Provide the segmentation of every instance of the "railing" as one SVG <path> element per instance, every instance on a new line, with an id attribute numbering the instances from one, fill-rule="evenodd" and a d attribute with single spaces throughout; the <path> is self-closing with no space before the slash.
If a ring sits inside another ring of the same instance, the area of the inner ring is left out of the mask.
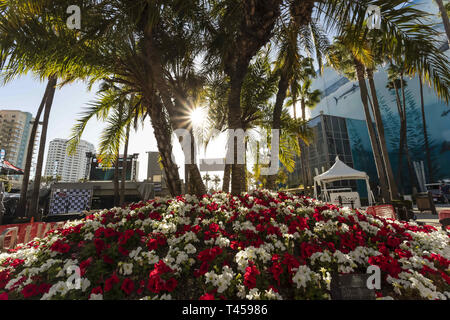
<path id="1" fill-rule="evenodd" d="M 370 214 L 374 214 L 377 216 L 384 218 L 390 218 L 396 220 L 397 220 L 396 214 L 393 206 L 391 205 L 380 205 L 376 206 L 372 206 L 367 208 L 366 212 Z"/>
<path id="2" fill-rule="evenodd" d="M 35 238 L 41 238 L 45 236 L 48 231 L 62 227 L 66 222 L 52 222 L 48 223 L 38 222 L 37 223 L 15 224 L 6 225 L 0 226 L 0 251 L 6 251 L 4 250 L 14 249 L 18 245 L 27 243 Z"/>

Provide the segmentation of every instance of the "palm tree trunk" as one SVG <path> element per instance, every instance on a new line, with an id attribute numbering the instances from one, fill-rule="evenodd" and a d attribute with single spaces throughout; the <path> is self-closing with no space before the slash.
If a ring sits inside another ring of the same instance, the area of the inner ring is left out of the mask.
<path id="1" fill-rule="evenodd" d="M 115 161 L 114 168 L 113 180 L 114 188 L 114 207 L 119 206 L 120 199 L 119 184 L 119 149 L 117 149 L 117 157 Z"/>
<path id="2" fill-rule="evenodd" d="M 174 197 L 182 194 L 182 184 L 179 176 L 178 167 L 172 158 L 172 150 L 171 131 L 170 126 L 166 120 L 166 116 L 163 112 L 163 106 L 157 97 L 154 97 L 153 101 L 150 105 L 149 112 L 159 153 L 161 157 L 166 177 L 167 186 L 172 197 Z"/>
<path id="3" fill-rule="evenodd" d="M 231 169 L 231 164 L 225 164 L 224 173 L 222 190 L 227 193 L 229 192 L 230 183 Z"/>
<path id="4" fill-rule="evenodd" d="M 229 128 L 235 130 L 242 129 L 240 96 L 243 82 L 247 70 L 248 64 L 245 69 L 237 68 L 235 73 L 230 75 L 230 82 L 231 86 L 228 98 L 228 122 Z M 245 175 L 245 171 L 244 164 L 238 164 L 238 146 L 237 139 L 235 136 L 233 146 L 233 162 L 231 166 L 231 193 L 234 195 L 240 195 L 245 189 L 244 179 Z"/>
<path id="5" fill-rule="evenodd" d="M 293 111 L 294 119 L 297 119 L 296 110 L 296 104 L 294 96 L 292 100 L 293 102 L 293 106 L 292 104 L 293 108 Z"/>
<path id="6" fill-rule="evenodd" d="M 22 181 L 21 187 L 20 198 L 16 211 L 16 216 L 22 217 L 26 215 L 26 210 L 28 188 L 33 155 L 35 141 L 38 127 L 41 116 L 43 110 L 48 96 L 51 89 L 51 83 L 50 78 L 47 83 L 46 89 L 32 126 L 32 128 L 28 144 L 24 174 Z"/>
<path id="7" fill-rule="evenodd" d="M 170 125 L 163 111 L 164 105 L 169 113 L 174 110 L 172 98 L 170 94 L 168 86 L 163 76 L 164 72 L 161 62 L 161 55 L 153 40 L 152 29 L 146 29 L 143 43 L 145 47 L 146 57 L 149 63 L 151 71 L 149 74 L 149 83 L 152 84 L 152 89 L 147 98 L 150 106 L 150 114 L 158 147 L 162 160 L 166 176 L 168 188 L 172 196 L 177 196 L 182 194 L 182 184 L 179 176 L 178 167 L 172 159 L 172 150 L 173 146 L 171 140 L 171 133 Z M 154 89 L 158 89 L 159 96 L 155 97 Z"/>
<path id="8" fill-rule="evenodd" d="M 247 154 L 246 152 L 244 156 L 245 162 L 244 169 L 245 175 L 244 179 L 245 178 L 244 182 L 245 186 L 245 191 L 248 192 L 248 179 L 247 162 Z M 248 144 L 248 140 L 246 138 L 245 145 L 245 151 L 247 151 Z"/>
<path id="9" fill-rule="evenodd" d="M 305 122 L 306 118 L 306 104 L 304 99 L 302 96 L 301 102 L 302 118 Z"/>
<path id="10" fill-rule="evenodd" d="M 125 192 L 126 178 L 127 168 L 128 160 L 127 162 L 128 156 L 128 147 L 129 141 L 130 127 L 130 123 L 129 123 L 126 128 L 126 136 L 125 141 L 123 158 L 122 167 L 122 174 L 120 196 L 119 205 L 123 205 L 125 201 Z"/>
<path id="11" fill-rule="evenodd" d="M 40 143 L 35 176 L 33 189 L 30 207 L 30 211 L 28 213 L 28 217 L 34 217 L 35 221 L 39 221 L 39 195 L 41 178 L 45 149 L 49 119 L 51 109 L 53 102 L 57 82 L 57 78 L 54 76 L 50 76 L 49 81 L 50 90 L 46 100 L 44 114 L 41 137 L 40 138 Z"/>
<path id="12" fill-rule="evenodd" d="M 424 106 L 424 102 L 423 85 L 421 76 L 419 75 L 420 94 L 421 100 L 421 108 L 423 124 L 424 141 L 425 147 L 426 156 L 427 160 L 428 176 L 430 182 L 433 181 L 433 175 L 431 158 L 427 130 L 426 118 L 425 113 Z"/>
<path id="13" fill-rule="evenodd" d="M 416 188 L 416 191 L 418 186 L 411 159 L 409 152 L 408 144 L 407 127 L 407 120 L 406 103 L 405 88 L 403 74 L 401 74 L 401 88 L 402 92 L 403 108 L 403 141 L 403 145 L 407 161 L 408 169 L 412 189 L 414 194 L 414 188 Z"/>
<path id="14" fill-rule="evenodd" d="M 272 130 L 281 130 L 281 118 L 282 110 L 287 91 L 289 84 L 289 78 L 286 71 L 281 72 L 280 79 L 278 83 L 278 90 L 274 107 L 273 114 Z M 278 174 L 274 174 L 267 177 L 267 187 L 272 190 L 275 189 L 275 183 L 277 175 Z"/>
<path id="15" fill-rule="evenodd" d="M 375 84 L 373 76 L 373 72 L 371 69 L 367 69 L 367 73 L 372 97 L 373 101 L 373 112 L 375 120 L 375 124 L 377 129 L 379 142 L 381 149 L 381 154 L 384 165 L 386 171 L 387 179 L 389 185 L 390 195 L 390 199 L 394 200 L 398 199 L 398 189 L 395 180 L 392 168 L 390 161 L 386 143 L 384 127 L 381 115 L 379 103 L 377 96 Z"/>
<path id="16" fill-rule="evenodd" d="M 394 78 L 393 83 L 396 99 L 400 122 L 399 146 L 398 151 L 398 161 L 397 180 L 399 181 L 402 191 L 404 188 L 404 186 L 402 170 L 402 161 L 403 149 L 404 149 L 403 145 L 403 141 L 404 133 L 403 135 L 404 126 L 403 128 L 404 124 L 403 117 L 404 119 L 402 103 L 401 102 L 399 92 L 398 93 L 399 88 L 397 86 L 396 81 Z"/>
<path id="17" fill-rule="evenodd" d="M 364 66 L 354 57 L 354 62 L 360 88 L 360 92 L 361 98 L 363 105 L 371 143 L 380 184 L 382 196 L 386 202 L 389 198 L 389 192 L 387 187 L 386 176 L 380 154 L 375 131 L 369 109 L 368 102 L 368 95 L 369 97 L 367 86 L 365 81 L 365 77 Z"/>
<path id="18" fill-rule="evenodd" d="M 449 18 L 447 14 L 447 12 L 442 0 L 435 0 L 439 8 L 440 13 L 443 21 L 444 26 L 447 36 L 449 44 L 450 46 L 450 25 Z"/>

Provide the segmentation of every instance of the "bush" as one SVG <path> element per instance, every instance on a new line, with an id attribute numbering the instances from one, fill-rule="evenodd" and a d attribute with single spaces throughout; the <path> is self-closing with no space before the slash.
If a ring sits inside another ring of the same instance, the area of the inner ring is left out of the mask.
<path id="1" fill-rule="evenodd" d="M 335 273 L 365 273 L 370 264 L 379 266 L 382 272 L 382 290 L 376 293 L 379 298 L 410 299 L 445 299 L 450 297 L 449 238 L 447 234 L 433 227 L 379 218 L 360 211 L 337 207 L 308 198 L 265 191 L 256 191 L 239 197 L 218 193 L 198 199 L 188 195 L 171 199 L 154 200 L 121 208 L 100 211 L 81 220 L 66 223 L 63 228 L 51 231 L 42 239 L 36 239 L 20 248 L 0 255 L 0 298 L 7 299 L 329 299 L 331 275 Z M 74 272 L 78 267 L 81 279 L 79 286 L 73 285 Z"/>

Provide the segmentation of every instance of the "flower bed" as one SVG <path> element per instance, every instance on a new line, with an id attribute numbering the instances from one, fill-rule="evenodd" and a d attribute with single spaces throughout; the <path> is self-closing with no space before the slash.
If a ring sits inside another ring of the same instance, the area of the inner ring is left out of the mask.
<path id="1" fill-rule="evenodd" d="M 382 289 L 376 292 L 378 297 L 400 299 L 450 299 L 450 248 L 448 235 L 434 227 L 383 219 L 366 213 L 330 205 L 307 198 L 265 191 L 256 191 L 241 197 L 233 197 L 222 192 L 199 199 L 189 195 L 172 199 L 153 200 L 128 207 L 101 211 L 78 221 L 69 222 L 62 228 L 50 231 L 44 239 L 37 239 L 15 250 L 0 255 L 0 299 L 329 299 L 331 275 L 337 273 L 365 273 L 370 264 L 379 266 L 382 272 Z M 78 268 L 81 278 L 78 284 L 71 277 Z"/>

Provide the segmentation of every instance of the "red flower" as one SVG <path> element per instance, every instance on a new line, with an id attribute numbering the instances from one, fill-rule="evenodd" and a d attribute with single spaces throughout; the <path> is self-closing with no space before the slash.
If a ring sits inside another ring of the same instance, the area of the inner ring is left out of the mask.
<path id="1" fill-rule="evenodd" d="M 106 255 L 103 255 L 103 260 L 105 263 L 112 264 L 114 263 L 113 259 L 111 259 L 108 255 L 104 254 Z"/>
<path id="2" fill-rule="evenodd" d="M 34 284 L 28 284 L 23 288 L 21 292 L 25 298 L 30 298 L 38 294 L 38 289 L 36 285 Z"/>
<path id="3" fill-rule="evenodd" d="M 70 245 L 60 240 L 57 240 L 51 245 L 50 250 L 62 253 L 67 253 L 70 249 Z"/>
<path id="4" fill-rule="evenodd" d="M 215 298 L 213 294 L 211 293 L 206 293 L 200 297 L 199 300 L 215 300 Z"/>
<path id="5" fill-rule="evenodd" d="M 52 286 L 53 285 L 44 283 L 39 286 L 38 291 L 39 294 L 43 294 L 48 293 L 48 292 Z"/>
<path id="6" fill-rule="evenodd" d="M 207 261 L 203 262 L 199 269 L 194 271 L 194 275 L 195 277 L 199 277 L 203 275 L 207 272 L 208 272 L 208 270 L 209 266 L 207 262 L 205 262 Z"/>
<path id="7" fill-rule="evenodd" d="M 148 241 L 147 246 L 149 250 L 156 250 L 158 246 L 157 241 L 157 240 L 152 238 Z"/>
<path id="8" fill-rule="evenodd" d="M 119 245 L 125 245 L 130 238 L 134 235 L 134 230 L 127 230 L 119 237 L 118 241 Z"/>
<path id="9" fill-rule="evenodd" d="M 214 260 L 218 255 L 222 253 L 222 249 L 219 247 L 217 246 L 210 249 L 206 249 L 200 252 L 199 253 L 197 257 L 200 261 L 207 262 Z"/>
<path id="10" fill-rule="evenodd" d="M 3 270 L 5 271 L 0 271 L 0 289 L 3 289 L 9 281 L 10 278 L 10 274 L 8 270 Z"/>
<path id="11" fill-rule="evenodd" d="M 14 268 L 24 263 L 24 260 L 20 259 L 14 259 L 12 263 L 9 265 Z"/>
<path id="12" fill-rule="evenodd" d="M 110 228 L 106 228 L 104 231 L 105 238 L 106 237 L 112 237 L 116 235 L 117 233 L 114 229 Z"/>
<path id="13" fill-rule="evenodd" d="M 161 260 L 156 264 L 154 266 L 154 270 L 151 271 L 149 275 L 149 277 L 158 276 L 163 275 L 161 274 L 172 272 L 173 270 L 165 264 L 163 260 Z"/>
<path id="14" fill-rule="evenodd" d="M 92 289 L 91 294 L 103 294 L 103 290 L 102 290 L 101 286 L 98 286 Z"/>
<path id="15" fill-rule="evenodd" d="M 153 293 L 159 293 L 162 289 L 163 291 L 164 287 L 161 278 L 158 276 L 151 276 L 149 279 L 147 286 L 147 289 Z"/>
<path id="16" fill-rule="evenodd" d="M 145 288 L 145 281 L 143 280 L 140 281 L 139 290 L 138 288 L 137 292 L 139 295 L 142 294 Z"/>
<path id="17" fill-rule="evenodd" d="M 209 226 L 209 230 L 212 232 L 218 232 L 219 230 L 219 225 L 215 223 L 211 223 Z"/>
<path id="18" fill-rule="evenodd" d="M 272 274 L 274 279 L 277 281 L 278 285 L 280 285 L 280 276 L 283 272 L 283 269 L 281 263 L 277 262 L 274 262 L 271 268 L 269 268 L 269 270 Z"/>
<path id="19" fill-rule="evenodd" d="M 255 288 L 256 286 L 256 276 L 259 275 L 260 275 L 260 273 L 256 266 L 250 260 L 249 265 L 246 269 L 246 273 L 244 275 L 244 285 L 250 289 Z"/>
<path id="20" fill-rule="evenodd" d="M 91 256 L 90 258 L 89 258 L 85 260 L 80 263 L 80 274 L 82 277 L 86 273 L 86 269 L 88 268 L 91 263 L 93 259 Z"/>
<path id="21" fill-rule="evenodd" d="M 118 248 L 118 250 L 122 255 L 127 256 L 129 255 L 129 251 L 123 247 L 119 245 Z"/>
<path id="22" fill-rule="evenodd" d="M 105 281 L 104 290 L 106 292 L 110 291 L 113 288 L 114 284 L 118 283 L 119 281 L 119 280 L 116 274 L 113 274 L 112 276 Z"/>
<path id="23" fill-rule="evenodd" d="M 165 283 L 165 290 L 169 291 L 167 292 L 172 292 L 177 286 L 178 283 L 176 279 L 175 278 L 172 278 L 168 279 Z"/>
<path id="24" fill-rule="evenodd" d="M 94 239 L 94 244 L 96 248 L 97 254 L 98 256 L 105 247 L 105 244 L 103 240 L 99 239 Z"/>
<path id="25" fill-rule="evenodd" d="M 134 291 L 135 285 L 134 287 L 134 283 L 131 279 L 127 278 L 123 280 L 121 287 L 122 291 L 123 291 L 128 295 L 129 295 Z"/>
<path id="26" fill-rule="evenodd" d="M 3 300 L 8 300 L 8 294 L 5 292 L 1 293 L 0 294 L 0 301 Z"/>

